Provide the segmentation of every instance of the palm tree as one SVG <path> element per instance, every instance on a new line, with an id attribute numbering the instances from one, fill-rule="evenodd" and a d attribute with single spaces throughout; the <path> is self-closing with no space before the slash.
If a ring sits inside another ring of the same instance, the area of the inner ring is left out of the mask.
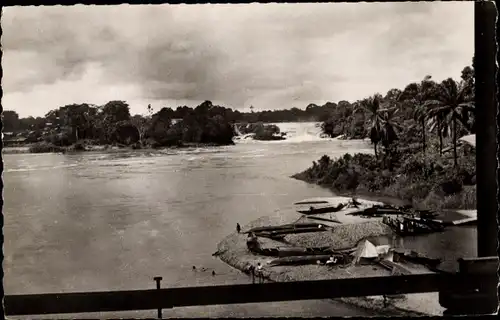
<path id="1" fill-rule="evenodd" d="M 425 103 L 430 99 L 432 99 L 434 94 L 436 90 L 436 83 L 431 80 L 431 76 L 427 75 L 419 84 L 413 83 L 407 86 L 404 91 L 402 95 L 402 99 L 407 103 L 411 104 L 413 107 L 412 115 L 414 120 L 421 126 L 422 132 L 422 145 L 423 151 L 425 154 L 426 146 L 426 122 L 428 115 L 428 107 Z"/>
<path id="2" fill-rule="evenodd" d="M 450 122 L 446 114 L 442 112 L 438 112 L 436 109 L 430 108 L 427 115 L 428 120 L 427 121 L 427 125 L 429 132 L 437 132 L 439 139 L 439 152 L 441 156 L 443 153 L 443 139 L 452 136 L 451 120 Z"/>
<path id="3" fill-rule="evenodd" d="M 422 149 L 425 156 L 426 146 L 426 121 L 425 123 L 427 116 L 427 107 L 424 105 L 416 105 L 413 112 L 413 117 L 415 121 L 421 125 L 422 135 Z"/>
<path id="4" fill-rule="evenodd" d="M 463 120 L 462 116 L 464 112 L 464 109 L 470 110 L 474 110 L 474 103 L 468 93 L 468 88 L 464 82 L 457 83 L 454 79 L 448 78 L 439 84 L 435 99 L 426 101 L 426 105 L 430 108 L 429 113 L 429 117 L 436 117 L 442 119 L 446 125 L 451 125 L 452 137 L 453 145 L 454 165 L 457 166 L 457 128 L 458 122 L 462 122 Z"/>
<path id="5" fill-rule="evenodd" d="M 396 129 L 403 129 L 400 125 L 395 122 L 396 118 L 396 114 L 397 114 L 399 110 L 396 106 L 388 109 L 383 109 L 379 111 L 379 116 L 381 124 L 381 129 L 380 133 L 381 141 L 385 149 L 385 156 L 392 154 L 392 146 L 395 141 L 398 140 L 398 135 Z M 389 165 L 389 169 L 392 170 L 392 161 Z"/>
<path id="6" fill-rule="evenodd" d="M 467 95 L 469 101 L 474 101 L 475 94 L 474 89 L 475 85 L 474 72 L 475 74 L 473 67 L 467 66 L 462 71 L 461 77 L 462 79 L 462 84 L 464 87 L 465 94 Z M 475 133 L 475 107 L 470 107 L 462 109 L 461 120 L 464 126 L 471 134 Z"/>
<path id="7" fill-rule="evenodd" d="M 374 146 L 374 150 L 376 158 L 378 159 L 377 146 L 382 139 L 381 134 L 382 132 L 380 114 L 379 114 L 381 102 L 381 95 L 377 94 L 359 102 L 355 109 L 353 113 L 358 113 L 361 109 L 370 114 L 370 124 L 369 135 L 370 139 Z"/>
<path id="8" fill-rule="evenodd" d="M 384 147 L 387 149 L 398 139 L 398 137 L 396 129 L 401 129 L 401 126 L 395 122 L 396 115 L 398 112 L 398 108 L 391 108 L 389 109 L 383 109 L 379 111 L 379 116 L 381 123 L 381 141 Z"/>

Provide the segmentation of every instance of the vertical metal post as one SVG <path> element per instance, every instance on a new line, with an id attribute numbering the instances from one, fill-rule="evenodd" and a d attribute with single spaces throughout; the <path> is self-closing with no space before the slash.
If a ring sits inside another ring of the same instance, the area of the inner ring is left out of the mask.
<path id="1" fill-rule="evenodd" d="M 162 277 L 154 277 L 154 279 L 156 282 L 156 288 L 159 290 L 161 287 L 161 283 Z M 162 319 L 162 310 L 160 307 L 157 311 L 157 315 L 158 319 Z"/>
<path id="2" fill-rule="evenodd" d="M 498 207 L 497 200 L 497 146 L 496 142 L 497 134 L 496 121 L 497 115 L 496 92 L 495 88 L 496 70 L 495 59 L 497 55 L 496 49 L 495 36 L 496 9 L 493 2 L 477 1 L 475 5 L 475 56 L 474 60 L 475 78 L 476 119 L 477 123 L 476 142 L 477 211 L 477 245 L 479 257 L 497 256 L 498 229 L 497 224 Z"/>

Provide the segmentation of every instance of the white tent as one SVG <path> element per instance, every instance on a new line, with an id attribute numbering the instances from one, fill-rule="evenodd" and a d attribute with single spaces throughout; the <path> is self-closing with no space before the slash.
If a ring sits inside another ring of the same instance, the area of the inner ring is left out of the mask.
<path id="1" fill-rule="evenodd" d="M 459 141 L 463 141 L 474 147 L 476 147 L 476 138 L 475 134 L 470 134 L 472 135 L 467 135 L 460 138 L 459 137 Z"/>
<path id="2" fill-rule="evenodd" d="M 379 254 L 374 244 L 367 240 L 364 240 L 358 244 L 356 251 L 354 253 L 354 258 L 353 263 L 356 264 L 364 262 L 366 262 L 375 258 L 378 258 Z"/>
<path id="3" fill-rule="evenodd" d="M 376 246 L 377 253 L 380 255 L 384 255 L 388 254 L 390 249 L 390 245 L 378 245 L 380 246 Z"/>

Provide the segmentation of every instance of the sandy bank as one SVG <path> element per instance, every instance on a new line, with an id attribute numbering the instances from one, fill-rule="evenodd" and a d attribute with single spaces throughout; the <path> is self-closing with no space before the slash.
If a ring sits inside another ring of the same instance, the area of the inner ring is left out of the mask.
<path id="1" fill-rule="evenodd" d="M 240 270 L 244 270 L 250 264 L 256 265 L 259 261 L 264 267 L 263 276 L 268 280 L 277 282 L 288 281 L 320 280 L 350 278 L 354 277 L 358 278 L 380 276 L 390 276 L 390 271 L 378 265 L 368 265 L 340 267 L 328 267 L 320 265 L 286 266 L 268 267 L 267 262 L 273 258 L 255 255 L 249 252 L 246 246 L 246 234 L 232 233 L 218 244 L 218 257 L 226 263 Z M 329 246 L 333 249 L 341 249 L 352 248 L 361 240 L 365 238 L 383 235 L 392 235 L 392 230 L 378 220 L 352 224 L 346 224 L 338 225 L 334 232 L 329 231 L 288 236 L 284 239 L 292 245 L 309 246 Z M 402 295 L 388 299 L 388 303 L 385 307 L 383 296 L 347 298 L 332 299 L 334 300 L 373 310 L 382 315 L 442 315 L 443 310 L 439 304 L 437 293 Z M 263 217 L 250 223 L 242 228 L 244 231 L 254 227 L 269 225 L 277 225 L 297 221 L 297 215 L 275 215 Z M 259 238 L 267 245 L 277 244 L 270 240 Z"/>

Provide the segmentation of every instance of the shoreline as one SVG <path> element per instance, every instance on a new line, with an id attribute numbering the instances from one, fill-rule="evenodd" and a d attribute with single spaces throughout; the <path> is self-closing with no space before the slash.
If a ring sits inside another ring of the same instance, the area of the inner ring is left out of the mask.
<path id="1" fill-rule="evenodd" d="M 462 155 L 456 167 L 447 156 L 432 153 L 430 149 L 427 154 L 416 151 L 412 154 L 407 151 L 403 151 L 397 160 L 393 162 L 392 169 L 386 166 L 383 161 L 370 154 L 357 153 L 353 154 L 347 153 L 337 158 L 331 158 L 327 155 L 323 155 L 319 160 L 313 161 L 313 165 L 300 172 L 293 174 L 290 178 L 325 188 L 337 195 L 351 195 L 371 197 L 376 199 L 385 198 L 396 199 L 417 209 L 445 210 L 450 209 L 475 210 L 477 206 L 475 175 L 475 158 L 473 154 Z"/>
<path id="2" fill-rule="evenodd" d="M 178 146 L 167 146 L 163 147 L 155 148 L 148 146 L 137 148 L 131 146 L 127 146 L 121 147 L 122 146 L 102 145 L 87 145 L 84 150 L 74 150 L 74 145 L 67 147 L 60 147 L 61 151 L 33 152 L 29 150 L 33 145 L 17 147 L 3 147 L 2 150 L 3 154 L 56 154 L 77 153 L 100 152 L 106 152 L 137 151 L 150 151 L 170 149 L 173 150 L 178 149 L 201 148 L 218 147 L 231 146 L 235 144 L 220 145 L 216 144 L 206 143 L 188 143 Z"/>
<path id="3" fill-rule="evenodd" d="M 415 209 L 424 210 L 430 209 L 431 210 L 443 211 L 454 210 L 473 211 L 477 210 L 476 206 L 471 206 L 466 203 L 467 200 L 460 201 L 457 207 L 457 200 L 448 205 L 447 200 L 456 197 L 467 199 L 467 193 L 474 192 L 474 195 L 476 186 L 463 186 L 463 190 L 457 193 L 450 195 L 442 195 L 433 191 L 430 192 L 423 198 L 412 197 L 411 200 L 400 197 L 398 193 L 392 192 L 395 186 L 391 185 L 381 190 L 369 191 L 365 189 L 360 189 L 355 191 L 339 190 L 331 186 L 319 184 L 294 176 L 290 178 L 309 184 L 316 185 L 332 192 L 335 196 L 348 197 L 354 196 L 369 200 L 380 201 L 382 198 L 384 202 L 399 206 L 410 205 Z"/>
<path id="4" fill-rule="evenodd" d="M 244 273 L 249 264 L 256 265 L 259 261 L 264 267 L 262 273 L 265 280 L 273 282 L 319 280 L 381 276 L 392 276 L 390 271 L 378 265 L 368 265 L 337 267 L 333 271 L 321 265 L 283 266 L 268 267 L 266 262 L 273 258 L 255 255 L 247 250 L 246 243 L 246 234 L 234 232 L 227 236 L 218 244 L 216 256 L 222 261 L 232 267 Z M 340 298 L 327 300 L 344 303 L 358 307 L 375 311 L 382 315 L 399 316 L 415 316 L 442 315 L 443 308 L 438 304 L 438 293 L 424 293 L 398 296 L 388 299 L 388 303 L 384 307 L 384 300 L 382 296 Z M 356 224 L 342 224 L 335 228 L 335 232 L 320 232 L 327 235 L 326 240 L 324 235 L 319 237 L 315 234 L 307 237 L 304 244 L 303 235 L 288 235 L 285 240 L 292 245 L 303 246 L 313 244 L 319 246 L 329 244 L 332 249 L 339 250 L 355 247 L 360 240 L 376 236 L 393 234 L 389 227 L 377 220 L 373 220 Z M 243 231 L 255 227 L 267 225 L 277 225 L 297 221 L 297 216 L 275 215 L 261 217 L 242 227 Z"/>

